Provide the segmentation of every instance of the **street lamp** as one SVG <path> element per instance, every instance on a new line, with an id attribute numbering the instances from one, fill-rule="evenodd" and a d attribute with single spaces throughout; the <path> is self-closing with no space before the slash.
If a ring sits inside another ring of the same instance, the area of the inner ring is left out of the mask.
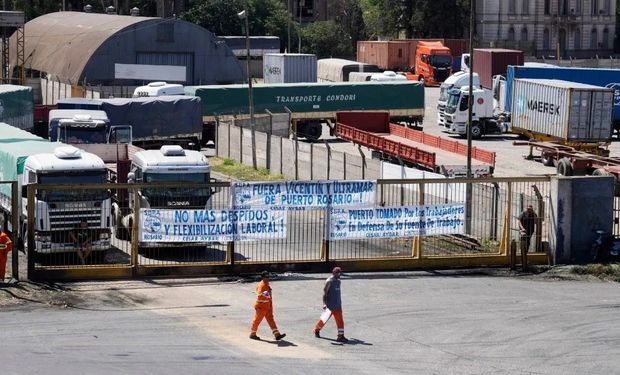
<path id="1" fill-rule="evenodd" d="M 236 15 L 245 21 L 246 47 L 246 62 L 248 85 L 248 92 L 249 106 L 250 118 L 252 157 L 253 168 L 257 169 L 256 149 L 255 132 L 254 106 L 253 99 L 253 95 L 252 80 L 250 68 L 250 48 L 249 25 L 249 16 L 247 10 L 243 10 Z"/>

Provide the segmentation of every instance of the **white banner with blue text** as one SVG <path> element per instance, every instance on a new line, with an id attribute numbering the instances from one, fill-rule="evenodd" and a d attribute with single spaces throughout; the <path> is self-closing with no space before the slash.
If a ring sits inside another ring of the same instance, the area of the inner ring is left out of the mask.
<path id="1" fill-rule="evenodd" d="M 224 210 L 174 209 L 140 209 L 140 241 L 145 242 L 212 242 L 249 241 L 267 239 L 279 239 L 286 238 L 287 228 L 287 215 L 285 210 L 274 210 L 264 208 Z"/>
<path id="2" fill-rule="evenodd" d="M 432 235 L 455 234 L 464 234 L 465 209 L 464 204 L 445 204 L 443 205 L 401 206 L 374 208 L 365 208 L 351 207 L 341 208 L 335 207 L 330 210 L 330 217 L 329 240 L 372 238 L 393 238 Z"/>
<path id="3" fill-rule="evenodd" d="M 329 207 L 356 206 L 367 207 L 375 204 L 376 181 L 366 180 L 343 180 L 341 181 L 298 181 L 276 182 L 236 182 L 231 185 L 231 208 L 245 208 L 258 206 L 284 208 L 293 210 L 316 209 Z"/>

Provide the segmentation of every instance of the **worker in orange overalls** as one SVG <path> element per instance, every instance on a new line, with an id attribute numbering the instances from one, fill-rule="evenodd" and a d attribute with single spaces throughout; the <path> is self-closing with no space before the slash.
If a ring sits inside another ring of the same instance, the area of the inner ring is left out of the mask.
<path id="1" fill-rule="evenodd" d="M 261 321 L 265 318 L 271 329 L 276 340 L 280 340 L 286 336 L 278 331 L 273 315 L 273 311 L 272 290 L 269 283 L 269 275 L 268 271 L 263 271 L 261 274 L 261 279 L 256 288 L 257 299 L 254 306 L 256 312 L 252 323 L 251 330 L 250 339 L 256 340 L 260 340 L 260 336 L 257 336 L 257 331 Z"/>
<path id="2" fill-rule="evenodd" d="M 7 234 L 0 230 L 0 273 L 1 281 L 4 281 L 8 253 L 13 250 L 13 244 L 11 240 Z"/>
<path id="3" fill-rule="evenodd" d="M 315 337 L 319 338 L 321 330 L 332 315 L 334 316 L 337 328 L 337 342 L 346 343 L 349 341 L 344 335 L 344 323 L 342 310 L 341 293 L 340 287 L 341 283 L 340 279 L 342 272 L 341 267 L 333 267 L 332 274 L 325 282 L 323 293 L 323 312 L 320 318 L 316 324 L 314 330 Z"/>

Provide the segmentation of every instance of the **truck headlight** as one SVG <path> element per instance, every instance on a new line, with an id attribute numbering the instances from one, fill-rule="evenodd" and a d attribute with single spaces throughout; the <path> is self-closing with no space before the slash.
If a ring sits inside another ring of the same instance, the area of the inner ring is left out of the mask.
<path id="1" fill-rule="evenodd" d="M 110 239 L 110 233 L 106 232 L 101 232 L 103 233 L 100 233 L 99 239 L 102 240 L 106 240 Z"/>
<path id="2" fill-rule="evenodd" d="M 35 241 L 40 242 L 51 242 L 51 235 L 49 235 L 35 234 Z"/>

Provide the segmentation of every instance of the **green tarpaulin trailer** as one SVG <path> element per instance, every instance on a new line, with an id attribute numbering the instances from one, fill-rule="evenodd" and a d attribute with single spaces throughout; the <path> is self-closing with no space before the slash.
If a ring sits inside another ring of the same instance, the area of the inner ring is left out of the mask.
<path id="1" fill-rule="evenodd" d="M 0 122 L 6 123 L 20 129 L 32 130 L 34 126 L 33 121 L 33 115 L 34 107 L 32 91 L 31 87 L 6 84 L 0 85 Z"/>
<path id="2" fill-rule="evenodd" d="M 297 83 L 291 84 L 258 84 L 253 86 L 254 114 L 290 112 L 299 135 L 312 139 L 319 139 L 321 132 L 321 122 L 335 120 L 337 111 L 389 111 L 392 121 L 405 122 L 421 126 L 424 114 L 424 85 L 418 82 L 408 81 L 391 81 L 387 82 Z M 239 118 L 247 118 L 249 114 L 248 85 L 231 85 L 189 86 L 185 88 L 185 94 L 201 97 L 203 119 L 204 123 L 214 122 L 217 118 L 224 119 L 232 117 Z"/>

